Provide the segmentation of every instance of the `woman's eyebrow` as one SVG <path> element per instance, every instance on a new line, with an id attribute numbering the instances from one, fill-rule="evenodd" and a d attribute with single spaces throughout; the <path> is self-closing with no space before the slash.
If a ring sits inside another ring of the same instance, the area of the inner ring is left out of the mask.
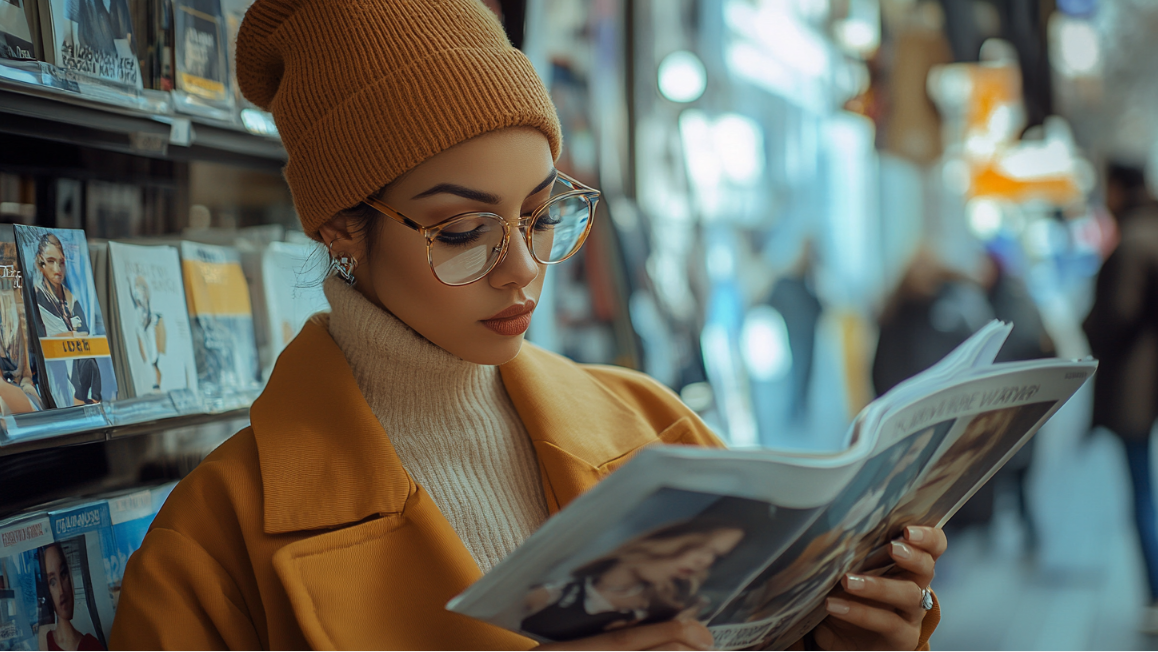
<path id="1" fill-rule="evenodd" d="M 416 195 L 411 199 L 420 199 L 439 194 L 450 194 L 462 197 L 470 200 L 493 205 L 499 204 L 502 199 L 495 194 L 450 183 L 440 183 Z M 557 176 L 557 170 L 553 169 L 547 177 L 527 195 L 530 196 L 538 193 L 553 183 Z"/>
<path id="2" fill-rule="evenodd" d="M 432 187 L 425 191 L 416 195 L 411 199 L 419 199 L 429 197 L 438 194 L 450 194 L 462 197 L 470 200 L 493 205 L 497 205 L 501 200 L 497 195 L 474 189 L 469 188 L 455 184 L 446 183 L 442 183 Z"/>
<path id="3" fill-rule="evenodd" d="M 543 190 L 555 181 L 558 175 L 558 171 L 554 168 L 545 179 L 528 194 L 528 197 L 532 196 Z"/>

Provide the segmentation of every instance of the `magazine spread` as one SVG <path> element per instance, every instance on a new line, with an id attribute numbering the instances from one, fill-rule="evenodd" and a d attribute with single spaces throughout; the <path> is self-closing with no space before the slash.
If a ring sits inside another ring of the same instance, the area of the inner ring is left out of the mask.
<path id="1" fill-rule="evenodd" d="M 171 246 L 143 246 L 109 242 L 111 300 L 116 309 L 115 332 L 121 353 L 118 364 L 128 395 L 141 396 L 151 393 L 198 388 L 195 358 L 179 255 L 176 248 Z"/>
<path id="2" fill-rule="evenodd" d="M 225 24 L 220 0 L 174 0 L 174 16 L 176 56 L 176 76 L 177 88 L 202 99 L 214 102 L 228 102 L 231 96 Z"/>
<path id="3" fill-rule="evenodd" d="M 36 331 L 36 346 L 48 389 L 45 393 L 56 407 L 90 404 L 113 400 L 117 397 L 117 383 L 94 280 L 88 245 L 83 230 L 53 229 L 16 225 L 15 230 L 25 291 L 25 303 Z"/>
<path id="4" fill-rule="evenodd" d="M 4 382 L 0 384 L 0 415 L 23 413 L 43 410 L 43 402 L 37 386 L 35 370 L 38 366 L 33 360 L 30 346 L 23 293 L 24 285 L 19 269 L 17 248 L 10 226 L 0 231 L 0 370 Z"/>
<path id="5" fill-rule="evenodd" d="M 233 388 L 248 388 L 258 385 L 259 370 L 250 295 L 237 250 L 225 247 L 183 241 L 180 246 L 187 305 L 191 324 L 199 387 L 203 392 L 216 393 Z"/>
<path id="6" fill-rule="evenodd" d="M 52 53 L 51 62 L 63 69 L 142 89 L 142 81 L 135 49 L 140 39 L 135 33 L 127 0 L 40 0 L 42 29 L 45 35 L 44 50 Z"/>
<path id="7" fill-rule="evenodd" d="M 833 455 L 795 454 L 768 450 L 733 451 L 673 446 L 651 446 L 551 519 L 507 559 L 450 603 L 447 608 L 544 641 L 564 640 L 682 616 L 695 618 L 709 626 L 720 649 L 785 649 L 825 617 L 823 600 L 846 572 L 886 573 L 891 562 L 885 547 L 908 525 L 942 526 L 1093 374 L 1097 362 L 1053 360 L 991 364 L 1011 328 L 993 322 L 938 364 L 865 407 L 850 429 L 847 449 Z"/>
<path id="8" fill-rule="evenodd" d="M 0 0 L 0 58 L 26 60 L 35 60 L 35 47 L 25 4 L 28 0 Z"/>

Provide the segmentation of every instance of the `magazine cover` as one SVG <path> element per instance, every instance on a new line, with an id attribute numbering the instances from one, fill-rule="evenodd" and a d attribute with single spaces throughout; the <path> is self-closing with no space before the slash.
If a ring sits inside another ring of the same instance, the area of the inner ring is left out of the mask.
<path id="1" fill-rule="evenodd" d="M 0 384 L 0 416 L 43 410 L 43 404 L 37 385 L 36 370 L 39 366 L 32 359 L 23 293 L 24 286 L 17 261 L 18 253 L 16 243 L 6 240 L 12 233 L 0 231 L 0 370 L 4 382 Z"/>
<path id="2" fill-rule="evenodd" d="M 107 650 L 107 635 L 113 616 L 101 559 L 101 529 L 107 530 L 107 507 L 90 505 L 78 509 L 38 515 L 7 525 L 0 525 L 0 548 L 6 581 L 11 582 L 22 621 L 16 628 L 22 632 L 23 640 L 8 649 L 58 650 L 62 649 Z"/>
<path id="3" fill-rule="evenodd" d="M 449 609 L 543 641 L 568 640 L 631 625 L 667 620 L 680 615 L 707 624 L 719 649 L 787 649 L 826 616 L 823 601 L 847 572 L 886 573 L 891 563 L 886 547 L 906 525 L 942 526 L 1090 378 L 1097 366 L 1095 361 L 1038 360 L 1029 362 L 992 364 L 1010 328 L 994 323 L 929 370 L 878 399 L 863 410 L 850 429 L 847 449 L 831 455 L 807 455 L 768 450 L 714 450 L 677 446 L 650 446 L 546 523 L 510 556 L 447 605 Z"/>
<path id="4" fill-rule="evenodd" d="M 105 569 L 105 555 L 114 550 L 112 525 L 108 505 L 104 500 L 97 500 L 72 505 L 48 512 L 56 547 L 61 547 L 67 568 L 61 567 L 53 574 L 52 545 L 40 550 L 42 578 L 52 599 L 55 625 L 53 632 L 37 634 L 39 640 L 49 642 L 42 649 L 72 649 L 80 642 L 79 649 L 106 649 L 115 610 Z M 66 577 L 67 569 L 72 569 L 74 590 L 70 600 L 65 589 L 53 585 Z M 100 647 L 94 647 L 94 638 L 99 641 Z M 68 648 L 62 639 L 69 640 Z M 80 578 L 74 575 L 80 570 Z"/>
<path id="5" fill-rule="evenodd" d="M 304 277 L 303 273 L 310 268 L 311 256 L 316 250 L 316 245 L 294 244 L 275 241 L 269 245 L 263 254 L 261 276 L 265 299 L 268 345 L 268 353 L 263 352 L 263 366 L 268 374 L 277 358 L 313 314 L 330 309 L 321 284 Z"/>
<path id="6" fill-rule="evenodd" d="M 40 513 L 0 521 L 0 650 L 38 650 L 39 610 L 36 588 L 36 550 L 53 542 L 52 530 L 47 515 Z"/>
<path id="7" fill-rule="evenodd" d="M 15 225 L 25 295 L 25 302 L 37 334 L 38 349 L 45 372 L 45 381 L 40 383 L 56 407 L 90 404 L 113 400 L 117 397 L 117 385 L 103 319 L 96 292 L 87 242 L 83 231 Z"/>
<path id="8" fill-rule="evenodd" d="M 136 48 L 140 40 L 135 33 L 127 0 L 38 0 L 42 3 L 41 15 L 44 26 L 51 25 L 52 43 L 45 42 L 45 51 L 52 49 L 53 63 L 63 69 L 139 88 L 142 84 Z M 49 15 L 45 17 L 45 8 L 49 9 Z"/>
<path id="9" fill-rule="evenodd" d="M 128 559 L 141 545 L 151 523 L 176 483 L 175 482 L 150 488 L 133 490 L 107 497 L 112 534 L 112 546 L 104 550 L 104 569 L 108 582 L 113 610 L 118 606 L 123 577 Z"/>
<path id="10" fill-rule="evenodd" d="M 25 3 L 29 0 L 0 0 L 0 59 L 35 60 L 35 49 L 32 32 L 26 11 Z"/>
<path id="11" fill-rule="evenodd" d="M 149 393 L 198 388 L 195 356 L 179 256 L 176 248 L 169 246 L 141 246 L 110 242 L 109 249 L 113 302 L 118 312 L 117 320 L 124 365 L 129 373 L 123 377 L 133 396 L 142 396 Z"/>
<path id="12" fill-rule="evenodd" d="M 176 76 L 177 88 L 202 99 L 217 102 L 229 101 L 231 95 L 225 24 L 220 0 L 174 0 L 174 17 L 176 56 Z"/>
<path id="13" fill-rule="evenodd" d="M 199 387 L 203 391 L 214 392 L 229 388 L 245 388 L 258 386 L 259 368 L 250 295 L 237 251 L 230 248 L 184 241 L 180 246 L 187 304 L 192 331 Z"/>

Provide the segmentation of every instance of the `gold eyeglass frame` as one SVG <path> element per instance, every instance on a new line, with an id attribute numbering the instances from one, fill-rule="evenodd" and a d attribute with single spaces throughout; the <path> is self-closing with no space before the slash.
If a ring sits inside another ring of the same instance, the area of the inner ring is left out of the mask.
<path id="1" fill-rule="evenodd" d="M 426 241 L 428 264 L 436 279 L 443 284 L 454 287 L 468 285 L 484 278 L 506 258 L 511 238 L 511 222 L 496 213 L 476 211 L 458 214 L 429 227 L 423 226 L 375 197 L 367 197 L 362 203 L 422 235 Z M 528 250 L 538 263 L 548 265 L 558 264 L 568 259 L 580 250 L 590 233 L 601 194 L 599 190 L 590 187 L 561 172 L 557 172 L 556 180 L 561 181 L 572 190 L 551 197 L 526 217 L 518 220 L 517 227 L 524 235 Z M 433 244 L 438 235 L 449 226 L 459 221 L 477 217 L 495 218 L 502 223 L 504 232 L 500 253 L 486 269 L 470 280 L 458 283 L 450 283 L 438 277 L 433 258 Z M 533 244 L 534 224 L 538 218 L 546 212 L 552 204 L 575 197 L 583 198 L 590 205 L 590 214 L 584 231 L 570 252 L 557 261 L 543 261 L 537 255 Z"/>

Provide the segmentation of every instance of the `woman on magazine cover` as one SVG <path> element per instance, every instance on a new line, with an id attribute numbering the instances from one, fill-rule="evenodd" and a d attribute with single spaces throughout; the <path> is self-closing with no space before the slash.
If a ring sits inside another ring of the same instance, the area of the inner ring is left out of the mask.
<path id="1" fill-rule="evenodd" d="M 137 275 L 130 289 L 130 297 L 137 314 L 135 330 L 139 353 L 142 361 L 154 371 L 153 391 L 160 391 L 162 382 L 161 357 L 166 351 L 166 331 L 163 317 L 152 309 L 148 283 L 144 277 Z"/>
<path id="2" fill-rule="evenodd" d="M 244 96 L 273 113 L 289 156 L 285 172 L 304 231 L 328 248 L 336 273 L 324 282 L 332 312 L 313 317 L 280 356 L 263 393 L 251 407 L 251 425 L 220 446 L 176 487 L 126 568 L 111 644 L 119 648 L 529 649 L 536 641 L 444 609 L 447 602 L 491 569 L 555 513 L 650 443 L 722 446 L 697 416 L 659 383 L 631 370 L 578 364 L 523 342 L 549 265 L 577 252 L 588 232 L 600 193 L 555 169 L 562 145 L 558 118 L 545 88 L 526 57 L 510 45 L 497 19 L 478 0 L 258 0 L 248 11 L 237 38 L 237 73 Z M 829 600 L 830 615 L 801 644 L 823 648 L 925 648 L 940 613 L 925 590 L 946 540 L 938 529 L 910 528 L 895 557 L 898 573 L 888 578 L 846 578 Z M 704 624 L 676 618 L 544 646 L 555 649 L 708 649 L 713 641 Z"/>
<path id="3" fill-rule="evenodd" d="M 35 285 L 35 299 L 41 320 L 38 325 L 38 336 L 43 337 L 70 337 L 89 334 L 89 328 L 83 308 L 66 284 L 67 264 L 63 245 L 57 236 L 47 232 L 39 239 L 35 260 L 37 268 L 40 272 L 40 282 Z M 74 389 L 73 404 L 78 405 L 101 402 L 102 379 L 97 361 L 91 358 L 80 358 L 65 362 L 71 366 L 69 378 Z"/>
<path id="4" fill-rule="evenodd" d="M 48 589 L 48 594 L 55 617 L 55 625 L 42 640 L 44 650 L 104 650 L 105 648 L 93 634 L 79 632 L 72 622 L 75 611 L 75 593 L 72 574 L 61 543 L 52 543 L 40 549 L 39 558 L 41 576 Z"/>

